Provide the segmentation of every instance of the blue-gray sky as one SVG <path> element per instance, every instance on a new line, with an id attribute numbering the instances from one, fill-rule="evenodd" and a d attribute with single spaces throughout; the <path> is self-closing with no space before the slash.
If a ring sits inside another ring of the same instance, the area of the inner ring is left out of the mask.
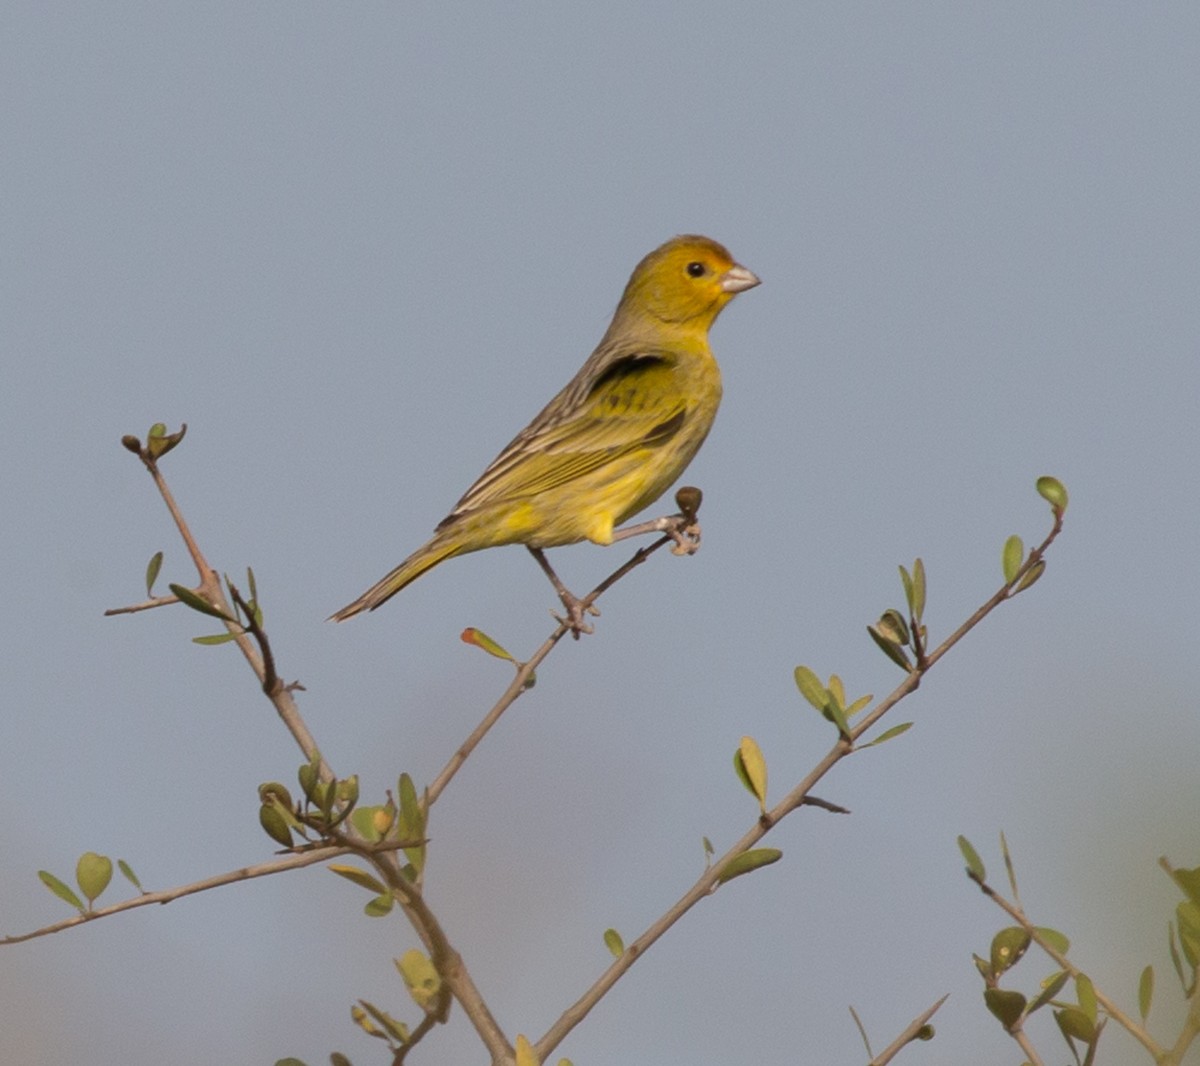
<path id="1" fill-rule="evenodd" d="M 818 790 L 854 815 L 797 814 L 772 835 L 785 860 L 720 892 L 668 935 L 560 1050 L 578 1064 L 861 1061 L 851 1002 L 879 1045 L 947 990 L 936 1042 L 907 1052 L 913 1062 L 1016 1061 L 982 1005 L 972 962 L 1002 920 L 964 880 L 954 838 L 965 832 L 999 870 L 996 834 L 1007 831 L 1031 912 L 1072 936 L 1082 966 L 1129 1008 L 1143 964 L 1159 968 L 1161 1035 L 1174 1015 L 1163 929 L 1175 898 L 1153 860 L 1198 863 L 1196 748 L 1200 349 L 1200 10 L 1193 4 L 702 3 L 506 4 L 9 3 L 0 27 L 0 346 L 0 543 L 8 593 L 0 655 L 5 728 L 0 930 L 20 932 L 61 916 L 34 871 L 69 872 L 84 849 L 125 857 L 153 889 L 260 860 L 271 847 L 256 825 L 256 784 L 293 777 L 298 757 L 235 652 L 188 642 L 212 627 L 181 608 L 106 620 L 101 611 L 138 598 L 145 560 L 165 548 L 164 581 L 193 579 L 150 481 L 117 441 L 159 420 L 191 427 L 165 470 L 211 561 L 225 572 L 254 567 L 282 672 L 305 683 L 300 707 L 335 768 L 378 794 L 403 770 L 429 780 L 507 682 L 506 667 L 457 640 L 473 624 L 525 655 L 549 632 L 550 589 L 519 548 L 486 552 L 440 566 L 377 614 L 335 628 L 322 620 L 416 547 L 493 455 L 573 373 L 598 339 L 633 264 L 675 232 L 710 233 L 764 280 L 727 310 L 712 335 L 727 387 L 716 428 L 685 479 L 706 490 L 704 549 L 691 560 L 660 555 L 607 597 L 595 637 L 561 648 L 435 809 L 428 894 L 506 1030 L 537 1035 L 605 967 L 604 927 L 631 938 L 693 881 L 704 836 L 725 846 L 756 814 L 730 767 L 741 735 L 759 739 L 776 797 L 827 749 L 831 731 L 794 691 L 795 664 L 842 675 L 851 693 L 885 693 L 898 679 L 863 627 L 901 599 L 895 565 L 926 559 L 931 637 L 944 636 L 1000 583 L 999 550 L 1009 532 L 1038 540 L 1050 522 L 1033 480 L 1052 472 L 1072 491 L 1068 524 L 1042 582 L 980 627 L 895 714 L 915 730 L 842 766 Z M 361 892 L 318 868 L 136 913 L 0 953 L 0 1061 L 27 1063 L 265 1063 L 290 1053 L 316 1064 L 337 1047 L 362 1064 L 380 1059 L 347 1018 L 356 996 L 414 1015 L 390 965 L 414 940 L 400 921 L 368 921 Z M 426 1065 L 484 1061 L 459 1011 L 418 1057 Z M 554 554 L 568 583 L 583 590 L 622 555 L 587 545 Z M 1039 961 L 1022 969 L 1026 990 L 1052 968 Z"/>

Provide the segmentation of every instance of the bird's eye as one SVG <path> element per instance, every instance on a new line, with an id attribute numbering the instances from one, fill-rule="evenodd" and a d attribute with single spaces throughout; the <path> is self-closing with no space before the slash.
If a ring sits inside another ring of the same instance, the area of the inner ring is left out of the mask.
<path id="1" fill-rule="evenodd" d="M 706 271 L 704 264 L 698 261 L 693 261 L 687 264 L 686 269 L 687 274 L 693 278 L 698 278 L 704 275 Z"/>

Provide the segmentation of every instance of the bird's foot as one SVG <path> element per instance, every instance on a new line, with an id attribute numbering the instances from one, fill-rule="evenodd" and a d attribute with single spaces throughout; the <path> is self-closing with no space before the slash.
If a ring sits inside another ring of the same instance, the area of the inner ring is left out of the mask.
<path id="1" fill-rule="evenodd" d="M 693 555 L 698 551 L 701 545 L 701 527 L 694 517 L 681 516 L 675 516 L 677 520 L 673 526 L 669 527 L 664 531 L 676 542 L 670 549 L 675 556 Z"/>
<path id="2" fill-rule="evenodd" d="M 528 549 L 551 582 L 566 611 L 566 618 L 551 611 L 552 616 L 560 624 L 568 627 L 574 639 L 578 640 L 582 634 L 592 634 L 595 628 L 585 620 L 585 615 L 600 616 L 599 609 L 572 594 L 565 586 L 555 572 L 541 549 L 530 547 Z"/>
<path id="3" fill-rule="evenodd" d="M 565 617 L 551 611 L 552 617 L 561 625 L 568 626 L 572 636 L 576 641 L 581 635 L 594 633 L 594 626 L 584 620 L 587 615 L 600 617 L 600 610 L 591 604 L 587 604 L 582 600 L 576 597 L 564 588 L 559 594 L 560 598 L 566 611 Z"/>

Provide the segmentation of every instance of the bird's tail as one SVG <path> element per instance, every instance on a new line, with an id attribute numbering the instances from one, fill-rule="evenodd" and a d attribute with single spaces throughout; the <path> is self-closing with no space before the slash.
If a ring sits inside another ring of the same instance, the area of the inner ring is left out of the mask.
<path id="1" fill-rule="evenodd" d="M 340 622 L 367 610 L 374 610 L 422 574 L 444 560 L 462 552 L 464 547 L 457 538 L 443 539 L 436 537 L 405 560 L 354 601 L 330 616 L 329 620 Z"/>

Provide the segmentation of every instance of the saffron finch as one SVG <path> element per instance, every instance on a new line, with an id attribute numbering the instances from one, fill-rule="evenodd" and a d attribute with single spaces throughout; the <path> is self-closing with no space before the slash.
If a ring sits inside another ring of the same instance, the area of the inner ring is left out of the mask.
<path id="1" fill-rule="evenodd" d="M 676 237 L 646 256 L 634 270 L 604 337 L 576 375 L 497 457 L 438 526 L 432 538 L 357 599 L 331 616 L 337 622 L 377 607 L 435 565 L 451 557 L 499 545 L 525 544 L 543 564 L 571 612 L 576 633 L 582 621 L 539 550 L 588 540 L 604 546 L 614 541 L 614 527 L 654 502 L 675 482 L 701 446 L 713 423 L 722 393 L 720 371 L 708 345 L 708 331 L 722 309 L 736 294 L 760 284 L 756 275 L 735 262 L 723 245 L 701 235 Z"/>

